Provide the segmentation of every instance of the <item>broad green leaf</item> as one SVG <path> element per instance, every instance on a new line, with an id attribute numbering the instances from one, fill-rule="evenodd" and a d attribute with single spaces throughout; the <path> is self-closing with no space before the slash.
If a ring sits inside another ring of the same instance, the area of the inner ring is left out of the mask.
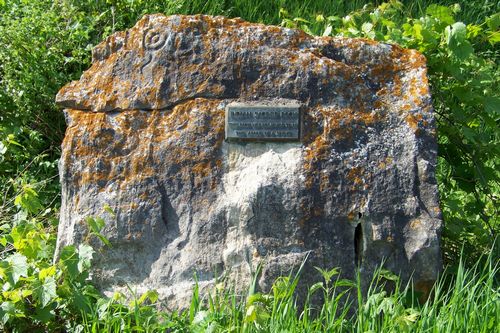
<path id="1" fill-rule="evenodd" d="M 202 323 L 206 320 L 207 320 L 209 316 L 209 312 L 207 311 L 201 311 L 197 312 L 193 320 L 192 324 L 197 325 L 198 325 Z"/>
<path id="2" fill-rule="evenodd" d="M 15 315 L 16 308 L 14 303 L 9 301 L 5 301 L 7 302 L 3 302 L 0 306 L 0 313 L 1 319 L 4 324 L 8 322 L 10 318 L 10 317 Z"/>
<path id="3" fill-rule="evenodd" d="M 366 23 L 363 23 L 361 29 L 365 35 L 366 36 L 369 38 L 373 39 L 375 37 L 375 33 L 373 30 L 373 24 L 368 22 L 364 22 Z"/>
<path id="4" fill-rule="evenodd" d="M 90 310 L 89 305 L 89 297 L 82 292 L 82 290 L 78 289 L 80 290 L 73 290 L 70 299 L 72 306 L 80 311 L 84 311 L 88 312 Z"/>
<path id="5" fill-rule="evenodd" d="M 115 301 L 121 301 L 121 300 L 126 298 L 126 297 L 123 293 L 116 291 L 115 291 L 112 297 L 112 300 Z"/>
<path id="6" fill-rule="evenodd" d="M 419 40 L 423 40 L 422 29 L 423 29 L 422 25 L 417 23 L 413 25 L 413 34 L 415 38 Z"/>
<path id="7" fill-rule="evenodd" d="M 94 307 L 97 310 L 98 318 L 102 320 L 103 319 L 105 318 L 108 313 L 108 309 L 110 309 L 112 305 L 113 301 L 113 299 L 106 299 L 102 298 L 100 299 L 99 299 Z"/>
<path id="8" fill-rule="evenodd" d="M 10 264 L 9 263 L 7 260 L 3 260 L 1 261 L 0 262 L 0 279 L 3 280 L 7 279 L 9 271 Z"/>
<path id="9" fill-rule="evenodd" d="M 468 58 L 472 54 L 473 50 L 472 46 L 466 37 L 467 32 L 465 24 L 461 22 L 457 22 L 450 26 L 446 27 L 445 32 L 446 42 L 452 54 L 458 58 L 462 60 Z"/>
<path id="10" fill-rule="evenodd" d="M 22 147 L 24 146 L 20 144 L 20 143 L 15 140 L 15 135 L 13 134 L 9 134 L 8 136 L 7 134 L 7 139 L 6 141 L 10 144 L 21 147 Z"/>
<path id="11" fill-rule="evenodd" d="M 358 36 L 359 34 L 359 30 L 353 27 L 350 27 L 347 29 L 349 33 L 353 36 Z"/>
<path id="12" fill-rule="evenodd" d="M 466 35 L 470 38 L 474 38 L 478 36 L 482 31 L 482 30 L 481 26 L 477 25 L 469 24 L 467 25 L 467 29 L 468 35 Z"/>
<path id="13" fill-rule="evenodd" d="M 0 155 L 4 155 L 7 151 L 7 146 L 2 143 L 4 142 L 0 141 Z"/>
<path id="14" fill-rule="evenodd" d="M 252 322 L 256 321 L 257 317 L 257 310 L 255 305 L 252 305 L 248 307 L 246 311 L 244 321 L 249 323 Z"/>
<path id="15" fill-rule="evenodd" d="M 21 291 L 21 295 L 24 299 L 25 298 L 33 294 L 33 290 L 29 289 L 24 289 Z"/>
<path id="16" fill-rule="evenodd" d="M 14 254 L 8 258 L 10 265 L 12 276 L 13 282 L 14 284 L 18 282 L 20 277 L 26 277 L 28 272 L 28 267 L 27 258 L 23 255 L 19 253 Z"/>
<path id="17" fill-rule="evenodd" d="M 268 311 L 263 305 L 259 303 L 256 303 L 249 306 L 246 311 L 244 321 L 248 323 L 252 323 L 258 327 L 260 327 L 264 322 L 264 321 L 270 317 L 270 315 Z"/>
<path id="18" fill-rule="evenodd" d="M 408 326 L 409 326 L 416 322 L 419 317 L 421 313 L 417 310 L 412 308 L 409 308 L 405 310 L 405 314 L 399 318 L 401 322 Z"/>
<path id="19" fill-rule="evenodd" d="M 99 233 L 104 226 L 105 225 L 105 221 L 101 218 L 87 217 L 85 220 L 89 227 L 90 227 L 91 231 L 95 233 Z"/>
<path id="20" fill-rule="evenodd" d="M 10 301 L 14 303 L 16 303 L 24 299 L 22 295 L 22 291 L 18 289 L 13 289 L 15 290 L 7 291 L 3 291 L 2 294 L 3 298 Z"/>
<path id="21" fill-rule="evenodd" d="M 435 4 L 432 4 L 427 7 L 426 11 L 427 15 L 431 16 L 449 25 L 453 24 L 455 21 L 453 16 L 453 12 L 452 8 Z"/>
<path id="22" fill-rule="evenodd" d="M 461 130 L 465 137 L 469 140 L 473 142 L 477 141 L 476 140 L 476 133 L 473 129 L 464 126 Z"/>
<path id="23" fill-rule="evenodd" d="M 305 32 L 310 35 L 313 35 L 314 34 L 310 28 L 306 25 L 301 25 L 300 28 L 301 29 Z"/>
<path id="24" fill-rule="evenodd" d="M 44 279 L 44 281 L 36 280 L 35 284 L 34 293 L 35 298 L 41 303 L 42 307 L 44 307 L 48 304 L 57 296 L 56 291 L 56 282 L 53 276 Z"/>
<path id="25" fill-rule="evenodd" d="M 500 13 L 496 13 L 488 18 L 487 17 L 486 23 L 489 28 L 493 31 L 496 31 L 500 26 Z"/>
<path id="26" fill-rule="evenodd" d="M 263 294 L 259 293 L 255 293 L 253 294 L 248 296 L 247 301 L 246 299 L 247 306 L 255 303 L 264 301 Z"/>
<path id="27" fill-rule="evenodd" d="M 40 280 L 44 280 L 47 277 L 54 276 L 56 272 L 56 266 L 53 265 L 47 268 L 43 268 L 45 269 L 40 270 L 39 274 L 39 278 Z"/>
<path id="28" fill-rule="evenodd" d="M 323 31 L 323 36 L 330 36 L 332 31 L 332 27 L 331 25 L 327 25 L 327 28 L 326 26 L 324 33 Z"/>
<path id="29" fill-rule="evenodd" d="M 52 320 L 54 319 L 55 315 L 54 310 L 50 307 L 52 306 L 49 306 L 45 307 L 38 307 L 34 317 L 38 320 L 43 323 L 48 323 Z"/>
<path id="30" fill-rule="evenodd" d="M 143 294 L 139 299 L 138 301 L 138 305 L 142 305 L 147 299 L 152 303 L 154 303 L 158 300 L 158 296 L 159 296 L 158 292 L 154 290 L 149 290 Z"/>
<path id="31" fill-rule="evenodd" d="M 382 278 L 392 281 L 398 281 L 399 279 L 399 277 L 397 275 L 390 271 L 386 269 L 381 269 L 379 273 L 379 277 Z"/>
<path id="32" fill-rule="evenodd" d="M 41 241 L 37 244 L 38 246 L 36 252 L 36 258 L 39 259 L 51 259 L 54 253 L 54 249 L 53 245 L 49 242 L 45 241 Z"/>
<path id="33" fill-rule="evenodd" d="M 488 41 L 493 45 L 499 42 L 500 42 L 500 32 L 496 31 L 495 31 L 488 34 Z"/>
<path id="34" fill-rule="evenodd" d="M 278 14 L 280 18 L 288 17 L 289 15 L 288 11 L 284 8 L 281 7 L 279 10 L 279 13 Z"/>
<path id="35" fill-rule="evenodd" d="M 338 16 L 329 16 L 325 19 L 327 19 L 327 21 L 332 22 L 336 22 L 341 21 L 341 18 Z"/>
<path id="36" fill-rule="evenodd" d="M 26 237 L 26 226 L 27 225 L 24 224 L 13 227 L 9 235 L 12 239 L 13 246 L 18 250 L 21 248 L 22 244 Z"/>
<path id="37" fill-rule="evenodd" d="M 466 39 L 466 34 L 467 32 L 465 24 L 461 22 L 457 22 L 447 27 L 446 32 L 445 30 L 446 36 L 446 40 L 448 45 L 455 43 L 461 43 L 465 41 Z"/>
<path id="38" fill-rule="evenodd" d="M 104 219 L 97 217 L 98 218 L 88 217 L 85 220 L 91 230 L 91 233 L 97 237 L 107 246 L 111 246 L 111 245 L 108 239 L 103 235 L 102 235 L 100 231 L 104 228 L 105 224 L 105 223 Z"/>
<path id="39" fill-rule="evenodd" d="M 88 245 L 84 244 L 80 244 L 78 248 L 78 271 L 81 273 L 90 268 L 91 266 L 91 259 L 92 261 L 94 251 L 92 247 Z"/>
<path id="40" fill-rule="evenodd" d="M 295 18 L 294 17 L 293 21 L 303 23 L 311 23 L 307 20 L 299 17 Z"/>
<path id="41" fill-rule="evenodd" d="M 334 276 L 340 274 L 340 272 L 339 268 L 334 268 L 330 270 L 328 270 L 322 269 L 318 267 L 313 267 L 320 273 L 327 284 L 329 283 Z"/>
<path id="42" fill-rule="evenodd" d="M 60 257 L 59 264 L 65 271 L 67 271 L 70 276 L 70 277 L 75 278 L 78 274 L 79 273 L 78 266 L 79 259 L 76 250 L 75 246 L 71 245 L 67 246 L 66 246 L 62 249 Z"/>
<path id="43" fill-rule="evenodd" d="M 488 96 L 484 98 L 484 105 L 486 112 L 494 114 L 500 114 L 500 97 L 499 97 Z"/>
<path id="44" fill-rule="evenodd" d="M 392 297 L 383 297 L 378 305 L 376 313 L 377 315 L 381 313 L 391 313 L 395 312 L 393 310 L 396 304 L 396 300 Z"/>
<path id="45" fill-rule="evenodd" d="M 364 310 L 367 311 L 371 308 L 369 307 L 378 306 L 385 298 L 387 293 L 384 291 L 380 291 L 382 292 L 370 294 L 364 305 Z"/>
<path id="46" fill-rule="evenodd" d="M 97 233 L 95 234 L 106 246 L 111 247 L 111 243 L 109 241 L 105 236 L 100 233 Z"/>
<path id="47" fill-rule="evenodd" d="M 383 25 L 390 28 L 394 28 L 396 27 L 396 23 L 390 20 L 382 18 L 381 21 L 382 25 Z"/>
<path id="48" fill-rule="evenodd" d="M 22 193 L 15 197 L 15 202 L 14 200 L 15 205 L 16 205 L 30 213 L 34 214 L 39 212 L 42 208 L 37 192 L 31 187 L 31 186 L 27 185 L 23 187 Z"/>

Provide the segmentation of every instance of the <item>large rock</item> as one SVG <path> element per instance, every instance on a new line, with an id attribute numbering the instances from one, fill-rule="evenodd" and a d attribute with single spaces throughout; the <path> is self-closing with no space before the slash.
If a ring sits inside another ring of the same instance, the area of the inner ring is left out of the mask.
<path id="1" fill-rule="evenodd" d="M 366 281 L 383 259 L 387 268 L 414 280 L 418 289 L 427 290 L 441 267 L 439 243 L 441 220 L 435 176 L 436 152 L 435 127 L 426 75 L 425 58 L 416 51 L 362 39 L 312 37 L 300 31 L 219 17 L 147 15 L 128 31 L 116 33 L 94 48 L 92 68 L 60 90 L 56 101 L 65 108 L 68 125 L 60 162 L 62 205 L 57 247 L 89 240 L 85 216 L 101 216 L 107 221 L 103 232 L 113 245 L 99 252 L 93 277 L 105 291 L 128 285 L 139 292 L 155 288 L 169 307 L 184 307 L 191 291 L 195 271 L 202 289 L 213 285 L 217 274 L 245 287 L 259 262 L 263 264 L 258 286 L 266 291 L 277 276 L 287 274 L 309 255 L 302 277 L 302 282 L 318 281 L 313 265 L 325 268 L 340 267 L 344 277 L 354 277 L 357 266 Z M 302 104 L 302 126 L 300 142 L 244 142 L 224 140 L 225 107 L 233 101 L 260 101 Z M 109 204 L 114 215 L 102 209 Z"/>

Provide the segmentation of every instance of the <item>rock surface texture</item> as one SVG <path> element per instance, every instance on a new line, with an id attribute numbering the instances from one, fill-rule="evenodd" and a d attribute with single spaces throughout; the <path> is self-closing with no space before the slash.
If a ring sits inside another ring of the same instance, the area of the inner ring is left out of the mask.
<path id="1" fill-rule="evenodd" d="M 214 285 L 216 274 L 246 287 L 259 262 L 263 265 L 257 284 L 267 291 L 276 277 L 298 267 L 308 255 L 302 278 L 304 284 L 320 281 L 313 266 L 325 268 L 341 267 L 343 277 L 353 278 L 357 267 L 366 281 L 383 259 L 388 269 L 414 279 L 416 287 L 425 292 L 440 271 L 440 236 L 441 220 L 435 176 L 436 152 L 435 125 L 426 75 L 425 58 L 416 51 L 362 39 L 312 37 L 301 31 L 219 17 L 147 15 L 128 31 L 115 33 L 94 49 L 92 66 L 78 80 L 61 88 L 56 101 L 64 107 L 68 125 L 60 162 L 62 205 L 57 248 L 91 239 L 84 218 L 92 216 L 107 220 L 103 233 L 113 245 L 97 254 L 94 278 L 104 290 L 115 290 L 128 285 L 139 293 L 147 289 L 156 289 L 168 308 L 184 307 L 190 295 L 195 271 L 202 291 Z M 233 101 L 291 100 L 302 104 L 302 140 L 295 142 L 230 142 L 224 140 L 225 107 Z M 115 214 L 102 209 L 108 204 Z"/>

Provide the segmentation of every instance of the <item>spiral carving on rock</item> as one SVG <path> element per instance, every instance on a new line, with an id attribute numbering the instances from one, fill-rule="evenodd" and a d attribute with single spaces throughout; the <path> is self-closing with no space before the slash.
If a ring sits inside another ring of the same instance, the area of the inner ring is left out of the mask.
<path id="1" fill-rule="evenodd" d="M 156 29 L 153 28 L 146 31 L 143 38 L 143 47 L 147 50 L 157 50 L 163 47 L 164 46 L 167 39 L 167 34 L 163 31 Z"/>

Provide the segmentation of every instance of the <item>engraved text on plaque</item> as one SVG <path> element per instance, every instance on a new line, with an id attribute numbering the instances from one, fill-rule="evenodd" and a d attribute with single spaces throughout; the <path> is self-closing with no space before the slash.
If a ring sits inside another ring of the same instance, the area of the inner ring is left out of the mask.
<path id="1" fill-rule="evenodd" d="M 258 104 L 232 103 L 226 107 L 226 122 L 225 127 L 226 139 L 233 140 L 272 141 L 286 141 L 299 140 L 300 130 L 300 106 L 297 104 Z"/>

